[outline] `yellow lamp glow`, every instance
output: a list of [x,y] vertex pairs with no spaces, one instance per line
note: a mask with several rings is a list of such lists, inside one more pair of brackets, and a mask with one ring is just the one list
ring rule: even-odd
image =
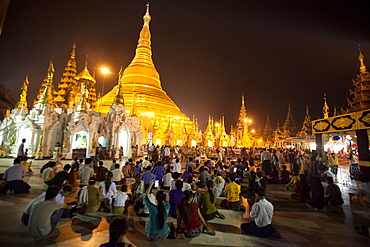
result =
[[102,68],[100,69],[103,74],[109,74],[110,73],[109,69],[105,68]]

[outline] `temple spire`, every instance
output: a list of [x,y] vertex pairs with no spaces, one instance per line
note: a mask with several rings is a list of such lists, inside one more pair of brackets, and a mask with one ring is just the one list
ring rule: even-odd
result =
[[80,90],[81,95],[80,100],[78,106],[77,104],[76,112],[86,112],[87,108],[87,101],[88,95],[89,93],[87,88],[86,81],[81,85],[81,92]]
[[121,83],[118,83],[118,87],[116,95],[114,99],[113,100],[113,104],[120,105],[124,106],[124,99],[122,87]]
[[23,85],[21,89],[21,92],[19,101],[16,106],[16,109],[22,109],[22,108],[26,109],[28,105],[27,102],[27,95],[28,91],[29,81],[28,75],[27,75],[23,83]]
[[327,103],[326,96],[326,94],[324,94],[324,101],[323,112],[325,120],[327,118],[329,118],[329,107]]
[[76,79],[75,79],[77,71],[76,60],[75,61],[76,55],[76,42],[74,42],[72,46],[72,49],[70,57],[65,68],[57,90],[55,93],[55,97],[54,100],[59,106],[63,104],[67,104],[69,108],[72,108],[75,102],[74,101],[79,90],[76,84]]
[[366,65],[364,63],[364,56],[361,51],[360,44],[359,47],[359,57],[358,57],[360,64],[360,69],[359,67],[360,73],[366,73],[367,71]]
[[288,109],[288,113],[285,121],[283,127],[283,129],[285,133],[286,137],[291,137],[296,135],[297,128],[296,125],[293,115],[291,111],[291,106],[289,102]]
[[46,81],[44,90],[39,99],[38,102],[39,105],[52,105],[54,104],[53,99],[53,79],[55,71],[54,69],[53,62],[54,61],[50,60],[47,75],[44,81]]

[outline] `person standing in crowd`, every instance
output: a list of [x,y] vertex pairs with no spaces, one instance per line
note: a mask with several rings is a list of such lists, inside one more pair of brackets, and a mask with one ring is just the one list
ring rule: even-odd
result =
[[6,181],[6,184],[3,191],[0,192],[5,193],[9,190],[13,190],[15,194],[21,193],[25,193],[29,191],[31,187],[30,188],[29,184],[22,180],[25,175],[25,167],[19,164],[21,163],[20,158],[16,158],[13,162],[13,166],[6,169],[2,179]]
[[276,238],[281,238],[279,233],[271,225],[272,221],[274,208],[272,204],[265,198],[265,188],[259,187],[254,190],[255,196],[255,202],[252,207],[250,214],[250,218],[255,220],[248,223],[241,224],[242,231],[250,234],[256,236],[265,238],[272,234]]
[[267,149],[266,148],[262,148],[263,152],[261,154],[261,160],[262,166],[262,170],[266,172],[265,173],[266,175],[270,175],[270,173],[272,170],[271,161],[271,157],[269,152],[265,150]]
[[85,164],[84,166],[80,168],[80,182],[79,184],[81,188],[89,184],[89,178],[94,176],[94,170],[90,167],[91,161],[90,157],[85,159]]
[[144,199],[144,203],[146,204],[149,211],[149,220],[145,226],[146,235],[149,241],[154,241],[166,239],[170,233],[170,229],[166,223],[168,216],[170,205],[168,201],[166,200],[166,196],[165,192],[161,191],[157,191],[156,197],[157,205],[154,205],[149,199],[149,195],[151,191],[152,187],[154,183],[154,180],[151,180],[146,192]]
[[23,158],[25,155],[26,157],[24,147],[26,140],[27,139],[23,138],[21,143],[18,148],[17,155],[18,158]]
[[119,151],[119,160],[122,161],[122,158],[124,154],[124,151],[122,146],[120,146]]
[[321,182],[321,176],[320,172],[322,165],[321,167],[321,162],[317,160],[317,158],[318,154],[316,150],[313,150],[312,153],[310,161],[309,171],[310,183],[312,195],[311,200],[307,201],[307,205],[312,208],[316,211],[320,211],[323,209],[324,205],[324,190],[323,186]]

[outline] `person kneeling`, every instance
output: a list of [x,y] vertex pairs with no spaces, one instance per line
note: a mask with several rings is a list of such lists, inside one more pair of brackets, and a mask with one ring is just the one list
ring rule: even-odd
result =
[[55,228],[57,223],[62,215],[64,209],[62,209],[63,205],[54,201],[55,197],[59,194],[59,189],[55,187],[49,187],[46,192],[44,201],[38,202],[33,205],[30,215],[28,226],[28,235],[35,237],[42,237],[47,235],[51,233]]
[[270,202],[265,199],[265,189],[261,187],[257,187],[254,191],[255,195],[255,202],[252,207],[250,214],[250,218],[255,220],[248,223],[241,224],[242,231],[250,234],[256,236],[265,238],[272,234],[276,238],[280,238],[280,234],[273,228],[271,224],[272,220],[274,207]]
[[184,191],[184,196],[181,203],[177,207],[177,225],[178,233],[181,234],[179,238],[183,238],[182,233],[188,238],[198,237],[203,231],[208,234],[215,235],[214,230],[208,227],[200,212],[198,204],[192,202],[193,198],[193,192],[186,190],[188,191]]

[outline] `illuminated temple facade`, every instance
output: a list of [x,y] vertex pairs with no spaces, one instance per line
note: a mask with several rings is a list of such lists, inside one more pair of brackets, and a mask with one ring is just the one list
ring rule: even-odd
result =
[[16,156],[18,147],[24,137],[29,156],[39,158],[52,156],[55,149],[59,149],[66,158],[93,156],[96,151],[108,153],[113,148],[124,147],[124,156],[130,157],[133,146],[146,144],[165,145],[181,145],[194,146],[201,143],[202,133],[198,128],[197,118],[190,120],[171,99],[162,88],[159,74],[156,69],[152,60],[151,41],[149,26],[151,20],[148,5],[146,12],[143,18],[144,22],[140,35],[135,55],[132,61],[126,69],[121,68],[117,85],[105,95],[100,98],[95,89],[96,81],[89,71],[87,59],[83,70],[77,74],[76,57],[76,44],[73,45],[71,54],[59,83],[54,85],[54,63],[50,61],[46,76],[32,107],[28,106],[26,99],[29,85],[28,76],[24,81],[19,101],[16,106],[0,125],[0,138],[2,145],[1,152],[3,156],[8,155]]

